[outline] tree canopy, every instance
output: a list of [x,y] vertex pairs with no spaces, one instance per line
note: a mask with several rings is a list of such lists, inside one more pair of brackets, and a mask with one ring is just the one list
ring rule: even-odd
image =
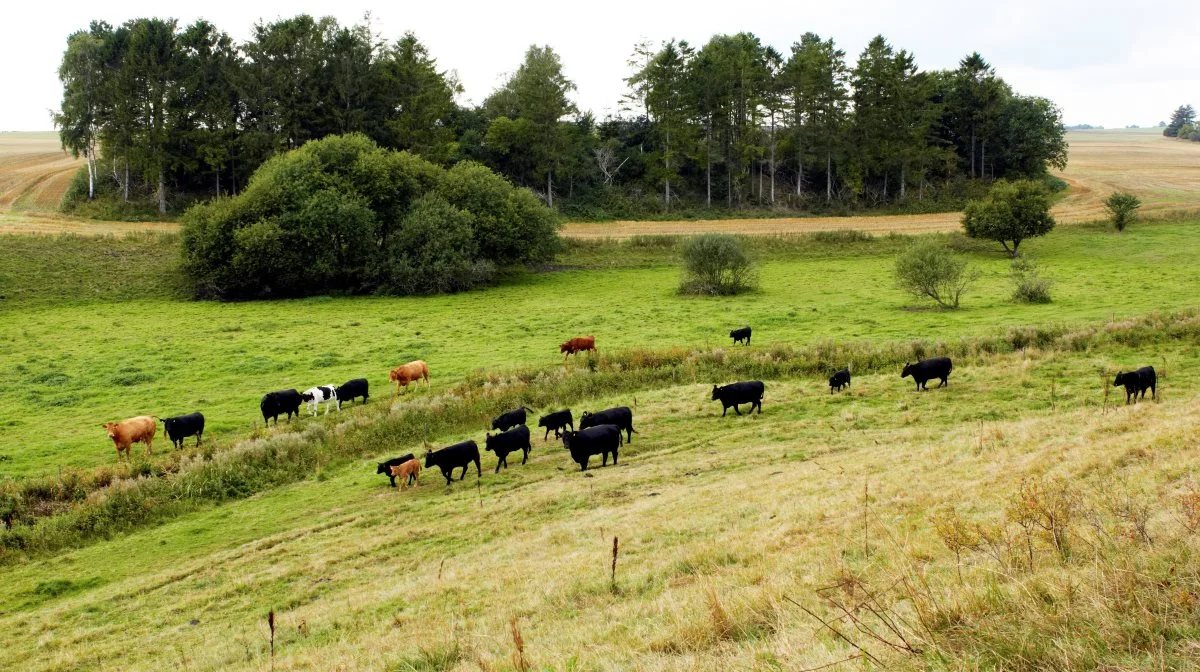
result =
[[[408,151],[441,166],[478,161],[567,214],[622,216],[683,207],[842,209],[957,198],[982,191],[992,179],[1037,178],[1066,164],[1066,147],[1060,112],[1050,100],[1016,93],[979,53],[967,54],[952,71],[922,70],[916,54],[876,35],[852,64],[833,39],[809,32],[780,50],[751,33],[718,34],[699,45],[673,39],[635,46],[620,112],[600,120],[577,108],[570,68],[549,45],[532,45],[507,79],[475,106],[459,101],[464,89],[411,32],[389,42],[366,21],[350,26],[304,14],[255,24],[242,44],[203,19],[183,27],[172,19],[137,18],[115,27],[99,21],[69,36],[59,73],[64,97],[55,117],[64,147],[86,158],[95,193],[151,204],[161,211],[182,210],[190,201],[239,192],[257,167],[274,156],[331,135],[361,133],[383,148]],[[1167,134],[1194,133],[1194,111],[1185,105],[1173,118]]]
[[1013,257],[1017,257],[1019,245],[1026,239],[1047,234],[1055,227],[1055,221],[1050,213],[1050,195],[1042,184],[1029,180],[1006,181],[1002,180],[993,184],[985,198],[969,202],[964,212],[963,223],[966,234],[971,237],[997,241]]

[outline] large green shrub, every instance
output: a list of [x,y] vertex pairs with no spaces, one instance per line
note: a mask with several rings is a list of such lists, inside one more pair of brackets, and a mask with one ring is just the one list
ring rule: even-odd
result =
[[183,263],[200,297],[241,298],[303,295],[330,292],[413,294],[460,291],[491,280],[497,267],[546,261],[558,250],[557,219],[531,192],[515,187],[480,164],[461,163],[448,171],[411,154],[381,149],[363,135],[326,137],[263,163],[242,194],[193,207],[183,216]]
[[1028,238],[1045,235],[1055,227],[1055,221],[1050,214],[1051,199],[1046,187],[1037,181],[1029,180],[1006,181],[998,180],[991,188],[985,198],[971,201],[966,206],[963,219],[964,230],[969,237],[999,241],[1011,257],[1016,257],[1021,242]]
[[733,236],[721,234],[704,234],[690,238],[684,246],[682,254],[685,268],[685,276],[679,291],[685,294],[732,295],[752,290],[756,287],[757,279],[753,267],[739,240]]
[[956,255],[947,247],[934,239],[919,240],[897,256],[895,267],[895,277],[898,286],[918,299],[931,299],[943,308],[955,309],[959,307],[962,294],[979,277],[975,270],[967,270],[967,262]]

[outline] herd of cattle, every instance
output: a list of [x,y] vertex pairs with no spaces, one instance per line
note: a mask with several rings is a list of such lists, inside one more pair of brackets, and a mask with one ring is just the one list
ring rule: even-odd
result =
[[[583,412],[577,431],[571,409],[557,410],[539,417],[538,428],[545,428],[544,442],[552,430],[582,471],[586,471],[592,456],[602,456],[602,466],[607,466],[609,454],[617,465],[619,447],[633,440],[633,415],[629,407],[616,407],[597,412]],[[327,415],[331,405],[340,411],[342,403],[360,399],[364,404],[369,397],[369,384],[366,378],[357,378],[340,385],[320,385],[301,392],[292,389],[266,393],[259,404],[265,425],[281,416],[299,416],[303,404],[314,417],[323,403]],[[495,473],[508,466],[507,457],[518,450],[522,452],[521,464],[526,464],[531,447],[527,410],[524,406],[505,412],[492,421],[491,427],[497,434],[485,433],[485,450],[496,455]],[[144,443],[150,456],[159,418],[155,416],[140,416],[103,425],[117,450],[118,462],[123,455],[128,461],[132,443]],[[459,480],[464,480],[470,463],[474,463],[479,477],[482,473],[478,443],[470,440],[425,453],[424,468],[438,467],[450,485],[454,469],[462,469]],[[713,387],[711,399],[722,403],[722,418],[731,406],[741,416],[740,406],[749,404],[749,413],[761,412],[765,387],[763,381],[744,381]],[[905,364],[900,376],[914,379],[917,391],[926,390],[928,381],[938,379],[941,387],[946,386],[954,365],[947,356]],[[1131,372],[1118,372],[1112,385],[1126,387],[1126,405],[1143,397],[1147,389],[1156,400],[1157,375],[1149,365]],[[203,414],[198,412],[162,419],[165,430],[175,448],[181,448],[185,438],[195,436],[198,447],[206,424]],[[387,475],[394,488],[399,477],[403,488],[419,482],[420,463],[412,453],[377,464],[377,473]],[[429,366],[423,361],[416,360],[390,370],[389,380],[395,384],[395,396],[410,383],[421,381],[430,384]],[[594,336],[573,338],[560,345],[560,352],[568,355],[596,349]],[[828,378],[831,395],[851,385],[851,373],[846,367]],[[735,343],[750,344],[751,330],[749,326],[729,332]]]

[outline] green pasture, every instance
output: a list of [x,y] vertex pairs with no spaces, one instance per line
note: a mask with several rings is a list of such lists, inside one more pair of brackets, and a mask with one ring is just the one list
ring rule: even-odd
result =
[[[800,344],[822,339],[881,341],[954,338],[1020,325],[1093,322],[1193,306],[1200,284],[1194,261],[1200,257],[1200,221],[1143,223],[1120,235],[1099,227],[1064,227],[1047,238],[1027,242],[1022,249],[1036,256],[1055,283],[1051,305],[1012,304],[1007,259],[987,246],[966,252],[983,276],[955,312],[921,307],[894,288],[891,275],[894,254],[908,239],[893,237],[857,241],[828,237],[761,240],[750,244],[761,262],[761,292],[736,298],[683,298],[674,292],[680,278],[674,241],[653,239],[619,243],[573,243],[552,269],[515,275],[498,287],[452,296],[404,298],[348,297],[236,303],[192,302],[182,293],[172,237],[101,240],[13,237],[0,244],[0,372],[8,391],[0,400],[0,474],[16,476],[51,473],[60,467],[89,466],[116,460],[100,423],[139,414],[167,415],[202,410],[214,438],[247,431],[260,420],[257,401],[268,391],[369,378],[375,403],[389,396],[387,369],[417,357],[430,363],[434,391],[475,371],[558,364],[558,343],[571,336],[593,334],[600,349],[723,344],[730,328],[753,325],[755,349],[777,342]],[[165,436],[159,434],[155,451],[170,450]]]

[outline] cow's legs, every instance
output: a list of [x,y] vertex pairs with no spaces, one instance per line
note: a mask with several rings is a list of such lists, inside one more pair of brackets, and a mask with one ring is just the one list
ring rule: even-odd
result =
[[740,416],[741,415],[738,404],[734,404],[733,407],[735,409],[735,413]]

